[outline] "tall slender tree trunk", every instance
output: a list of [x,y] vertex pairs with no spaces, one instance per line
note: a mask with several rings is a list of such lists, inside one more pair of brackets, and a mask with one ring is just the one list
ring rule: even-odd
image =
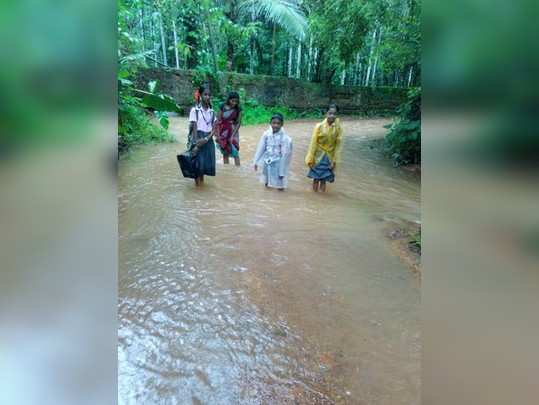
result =
[[249,50],[249,70],[250,74],[254,74],[254,54],[253,56],[254,51],[253,47],[253,43],[252,39],[250,39]]
[[227,65],[226,67],[228,71],[232,71],[234,67],[234,45],[230,39],[227,39]]
[[341,78],[340,82],[342,86],[343,85],[345,84],[346,74],[346,68],[344,69],[343,70],[341,74]]
[[412,81],[413,69],[413,64],[410,68],[408,79],[408,87],[410,87]]
[[301,73],[301,58],[302,46],[301,41],[298,41],[297,61],[296,72],[296,78],[298,78],[299,80]]
[[322,75],[321,62],[325,51],[324,48],[318,49],[317,47],[316,53],[317,57],[316,58],[316,62],[315,66],[316,66],[315,74],[316,82],[321,82],[322,78]]
[[197,38],[193,34],[197,31],[198,27],[196,21],[190,16],[186,16],[183,20],[183,25],[184,23],[186,33],[185,42],[187,46],[190,51],[186,56],[185,61],[185,69],[192,69],[197,66],[198,60],[197,55],[195,51],[198,47],[198,42]]
[[217,51],[216,42],[211,21],[209,9],[210,5],[206,0],[203,4],[203,8],[206,21],[206,26],[209,40],[210,44],[211,62],[213,71],[216,73],[218,72],[217,55]]
[[[227,60],[226,67],[227,71],[234,71],[234,53],[235,51],[234,44],[229,36],[227,36],[227,43],[226,50]],[[228,5],[228,10],[224,14],[234,25],[237,21],[237,6],[235,0],[228,0],[224,3]]]
[[[378,66],[379,56],[378,51],[375,58],[374,69],[373,67],[372,83],[371,83],[374,87],[376,84],[376,75]],[[380,44],[380,43],[383,29],[381,27],[378,32],[378,36],[377,41],[376,50],[377,52]]]
[[371,46],[369,54],[369,59],[367,71],[364,85],[367,86],[368,86],[369,82],[370,74],[371,73],[372,59],[373,52],[376,38],[376,30],[377,32],[376,28],[373,32],[373,38],[372,36]]
[[[250,73],[254,75],[254,39],[251,35],[250,42]],[[255,17],[254,2],[251,6],[251,22],[255,22]]]
[[168,67],[167,56],[165,38],[163,25],[162,16],[160,12],[159,13],[159,21],[161,40],[161,44],[163,59],[163,64]]
[[311,68],[313,51],[312,46],[313,40],[311,35],[309,42],[308,60],[307,63],[307,80],[310,81],[311,79]]
[[174,40],[174,47],[175,55],[176,69],[180,69],[179,60],[178,47],[177,34],[175,22],[175,20],[173,17],[172,21]]
[[290,78],[292,75],[292,60],[293,54],[292,56],[293,50],[291,45],[289,45],[288,60],[288,75],[286,75]]
[[275,73],[274,64],[275,66],[275,59],[276,39],[276,25],[277,24],[273,23],[272,36],[272,43],[271,58],[271,62],[270,71],[272,75]]
[[317,79],[317,64],[319,52],[319,50],[316,46],[314,50],[314,55],[312,63],[312,68],[313,70],[311,78],[312,81],[316,81]]
[[215,39],[213,32],[212,26],[210,21],[208,21],[207,24],[211,49],[210,48],[212,60],[212,67],[214,72],[218,72],[217,53],[217,51]]
[[143,20],[143,9],[140,9],[139,12],[139,24],[141,39],[142,47],[142,49],[143,53],[146,49],[145,48],[145,34]]
[[154,53],[154,66],[157,67],[157,62],[155,61],[158,56],[158,46],[155,41],[155,26],[153,22],[153,16],[151,16],[150,19],[150,40]]

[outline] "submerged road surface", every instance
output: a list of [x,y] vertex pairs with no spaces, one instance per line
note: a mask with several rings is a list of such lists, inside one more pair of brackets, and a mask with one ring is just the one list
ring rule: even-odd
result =
[[171,118],[171,129],[180,143],[142,146],[122,158],[119,170],[120,263],[119,284],[119,404],[333,404],[407,405],[420,404],[420,328],[419,323],[420,281],[391,251],[382,230],[387,221],[420,220],[420,185],[417,177],[395,168],[365,141],[370,138],[383,136],[388,119],[343,119],[344,146],[335,184],[328,184],[327,194],[313,194],[303,161],[315,121],[285,122],[285,129],[295,142],[289,187],[285,192],[264,188],[254,173],[251,162],[258,139],[267,125],[246,127],[240,130],[242,166],[223,165],[218,152],[217,177],[207,177],[204,187],[196,189],[192,180],[182,178],[175,155],[185,149],[186,118]]

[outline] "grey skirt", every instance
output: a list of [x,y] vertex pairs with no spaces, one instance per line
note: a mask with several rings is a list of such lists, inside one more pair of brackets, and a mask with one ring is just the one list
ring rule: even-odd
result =
[[331,168],[331,163],[326,153],[322,158],[319,163],[309,170],[307,177],[311,178],[315,180],[320,180],[327,181],[331,183],[334,182],[335,178],[334,172]]

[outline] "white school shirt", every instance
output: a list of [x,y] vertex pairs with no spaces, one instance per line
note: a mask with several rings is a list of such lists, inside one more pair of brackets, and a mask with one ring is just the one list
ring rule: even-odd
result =
[[[197,130],[202,131],[207,133],[212,131],[213,123],[215,119],[215,114],[212,108],[205,110],[199,105],[191,108],[189,116],[189,122],[197,122]],[[198,111],[198,122],[197,119],[197,109]]]

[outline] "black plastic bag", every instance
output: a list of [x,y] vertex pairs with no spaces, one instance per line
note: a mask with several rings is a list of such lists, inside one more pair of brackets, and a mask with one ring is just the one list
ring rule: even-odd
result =
[[197,176],[197,162],[195,154],[189,150],[177,155],[177,159],[182,173],[185,178],[190,178],[195,179]]

